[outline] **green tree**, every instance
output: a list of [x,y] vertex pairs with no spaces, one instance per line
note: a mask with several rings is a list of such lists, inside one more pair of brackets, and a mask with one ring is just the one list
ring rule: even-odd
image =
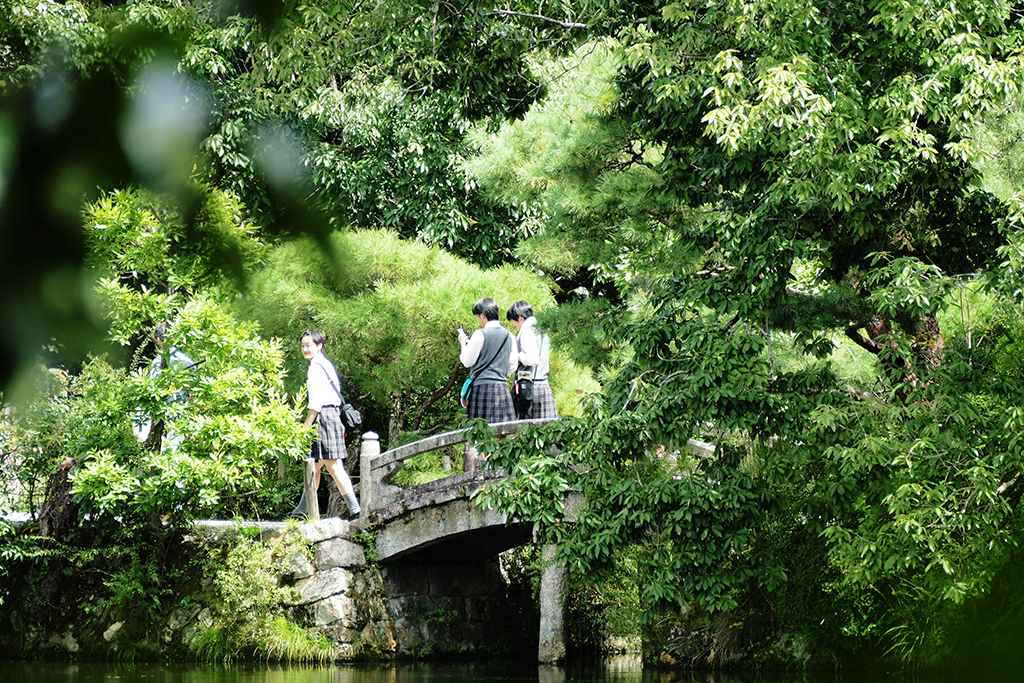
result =
[[[308,436],[301,427],[296,404],[283,390],[282,353],[280,345],[259,340],[252,326],[231,318],[212,302],[194,301],[180,310],[174,336],[167,340],[178,344],[200,363],[187,369],[172,366],[156,375],[145,365],[132,372],[112,365],[99,357],[47,393],[39,394],[40,406],[28,407],[10,444],[23,468],[36,467],[37,476],[47,477],[65,457],[76,463],[70,482],[76,505],[65,513],[89,512],[96,518],[118,517],[139,522],[165,516],[177,525],[196,518],[240,515],[248,518],[271,514],[287,494],[276,489],[278,459],[301,459]],[[145,421],[163,425],[176,439],[141,443],[136,433]]]
[[[308,326],[323,330],[328,338],[327,352],[346,381],[347,398],[369,409],[365,426],[378,429],[392,443],[407,429],[430,431],[460,426],[464,413],[457,403],[458,387],[467,371],[460,365],[455,330],[461,326],[469,332],[477,326],[470,309],[477,299],[492,295],[505,307],[519,299],[529,300],[540,311],[553,304],[545,280],[522,268],[507,266],[483,270],[440,249],[405,240],[387,231],[350,231],[331,235],[331,252],[325,255],[308,239],[283,244],[271,251],[267,267],[253,276],[251,289],[240,303],[242,316],[258,321],[265,334],[297,342],[297,336]],[[572,412],[576,389],[588,386],[589,375],[556,352],[552,357],[552,383],[563,411]],[[297,390],[305,378],[304,361],[294,353],[288,369],[292,385]]]
[[[278,222],[284,201],[303,201],[308,192],[337,228],[349,224],[388,229],[444,247],[483,266],[507,262],[520,235],[515,209],[488,201],[463,174],[455,161],[463,154],[463,138],[469,119],[519,113],[543,91],[524,66],[525,36],[510,30],[499,40],[487,39],[501,32],[503,18],[476,4],[459,7],[412,2],[345,5],[285,4],[271,32],[261,20],[213,16],[188,43],[184,66],[219,102],[212,114],[214,128],[204,143],[206,178],[216,185],[233,189],[257,214],[257,220],[271,227]],[[290,224],[293,232],[312,232],[325,240],[325,228]]]
[[[253,324],[232,318],[218,300],[236,295],[238,272],[254,266],[265,250],[251,227],[242,221],[240,206],[224,193],[195,189],[202,198],[189,225],[170,198],[136,190],[112,192],[88,206],[84,220],[93,306],[108,322],[108,335],[112,343],[132,350],[119,362],[94,357],[72,373],[49,373],[35,402],[16,410],[10,446],[31,492],[65,459],[76,464],[70,479],[77,503],[94,514],[146,520],[161,513],[179,522],[201,515],[258,515],[275,508],[282,494],[276,487],[277,461],[282,458],[299,458],[306,438],[297,416],[297,400],[284,392],[283,353],[279,342],[260,339]],[[174,323],[163,350],[153,347],[153,327],[162,322]],[[182,368],[168,361],[171,345],[180,346],[196,364]],[[203,233],[202,239],[189,239],[188,227]],[[155,355],[162,355],[162,372],[154,371]],[[35,507],[30,497],[20,505]]]
[[468,119],[521,111],[542,92],[525,67],[524,51],[532,38],[486,3],[459,7],[418,3],[330,5],[259,0],[239,6],[236,14],[217,3],[149,0],[114,6],[92,0],[65,3],[4,0],[0,14],[0,89],[3,93],[0,145],[4,183],[0,186],[0,282],[7,293],[1,309],[5,326],[20,331],[4,342],[0,359],[0,383],[7,388],[49,340],[59,337],[69,356],[80,359],[103,348],[104,325],[83,299],[69,301],[70,294],[90,291],[79,279],[86,249],[79,225],[81,205],[113,190],[138,187],[176,196],[188,239],[198,242],[208,237],[191,227],[197,201],[190,178],[229,192],[242,203],[248,220],[259,223],[270,236],[310,233],[326,244],[332,213],[344,224],[357,220],[366,227],[385,227],[438,244],[485,265],[506,262],[520,234],[515,210],[487,201],[457,167],[461,138]]
[[[1015,535],[1019,503],[1018,383],[979,358],[1003,357],[999,341],[981,348],[942,333],[955,288],[948,275],[981,272],[1016,278],[1019,222],[1015,199],[1000,200],[981,189],[981,147],[975,137],[982,114],[1000,109],[1019,84],[1019,29],[1005,6],[978,2],[939,7],[928,3],[678,3],[610,3],[596,28],[612,38],[622,65],[602,100],[575,106],[581,125],[561,135],[542,107],[502,131],[473,167],[481,181],[520,201],[539,201],[556,220],[524,247],[554,263],[576,263],[615,285],[628,305],[602,310],[595,332],[576,346],[591,361],[596,343],[618,362],[584,418],[546,427],[524,447],[514,441],[490,445],[492,460],[515,474],[482,498],[545,525],[572,567],[584,572],[601,569],[627,544],[658,539],[647,551],[641,596],[650,617],[662,610],[710,615],[736,609],[752,592],[771,603],[786,575],[786,564],[770,551],[764,525],[782,520],[828,539],[828,562],[852,583],[871,584],[893,610],[858,616],[907,627],[915,607],[934,614],[931,596],[954,603],[984,591]],[[852,340],[876,368],[878,382],[864,387],[836,374],[832,357],[840,337]],[[805,356],[800,364],[775,367],[770,342],[791,339]],[[588,498],[578,521],[566,523],[558,502],[566,490],[581,490]],[[662,452],[679,458],[674,480],[652,469],[651,458]],[[716,444],[714,455],[686,456],[685,444],[695,435]],[[633,251],[643,227],[659,237],[657,245]],[[558,455],[536,456],[536,444],[558,446]]]

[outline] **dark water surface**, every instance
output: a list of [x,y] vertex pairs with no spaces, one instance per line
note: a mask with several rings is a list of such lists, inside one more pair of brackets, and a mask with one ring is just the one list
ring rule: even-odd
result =
[[[946,677],[935,675],[870,674],[853,671],[838,674],[834,672],[761,673],[735,674],[643,671],[637,657],[612,657],[599,660],[556,667],[519,662],[494,661],[486,663],[431,663],[392,665],[332,665],[320,667],[243,664],[228,666],[137,663],[100,663],[0,662],[0,683],[468,683],[472,682],[515,683],[987,683],[1012,679],[975,676]],[[1017,680],[1024,682],[1024,671]]]

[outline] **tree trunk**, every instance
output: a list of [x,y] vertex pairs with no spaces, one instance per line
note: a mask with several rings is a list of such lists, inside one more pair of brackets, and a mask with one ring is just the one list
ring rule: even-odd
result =
[[943,358],[944,340],[937,317],[933,312],[924,316],[919,320],[914,336],[914,350],[919,360],[930,369],[935,369],[941,366]]
[[452,367],[449,379],[445,386],[440,389],[433,394],[422,404],[417,408],[413,422],[413,429],[418,431],[421,427],[421,423],[423,415],[427,409],[434,403],[442,398],[455,386],[461,366],[460,362],[457,358]]
[[[887,377],[897,388],[897,396],[905,402],[910,396],[910,390],[919,384],[920,378],[914,367],[938,368],[942,364],[944,344],[944,338],[936,315],[930,312],[917,320],[915,330],[904,330],[913,337],[913,345],[914,363],[902,355],[882,354],[882,350],[898,348],[892,336],[893,330],[890,320],[876,316],[867,321],[854,323],[846,330],[847,336],[861,347],[879,356]],[[861,328],[866,333],[866,337],[860,333]]]
[[388,444],[397,443],[399,435],[404,431],[404,396],[396,392],[392,394],[391,409],[388,422]]
[[59,464],[49,483],[46,496],[39,513],[39,521],[40,535],[60,541],[73,529],[78,526],[79,518],[79,505],[73,502],[71,476],[78,467],[77,460],[66,456]]

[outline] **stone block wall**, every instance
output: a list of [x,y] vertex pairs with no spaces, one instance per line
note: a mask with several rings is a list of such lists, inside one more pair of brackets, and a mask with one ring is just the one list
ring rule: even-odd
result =
[[509,604],[509,588],[501,573],[497,558],[484,563],[470,565],[394,563],[382,566],[383,588],[388,616],[393,624],[399,654],[415,654],[498,653],[536,648],[536,622]]
[[421,564],[405,561],[368,565],[363,547],[351,539],[348,522],[333,518],[300,527],[297,532],[312,548],[312,556],[300,547],[286,557],[281,566],[281,581],[296,588],[293,606],[300,617],[334,641],[338,659],[378,655],[416,656],[507,652],[536,649],[537,621],[532,606],[510,605],[509,587],[496,558],[477,564]]
[[312,558],[300,547],[287,556],[281,566],[281,583],[295,587],[294,607],[300,619],[308,622],[335,643],[335,656],[341,660],[361,655],[390,655],[397,651],[395,638],[385,610],[378,569],[367,562],[363,546],[350,539],[349,523],[334,517],[314,524],[303,525],[298,531],[302,539],[312,546]]

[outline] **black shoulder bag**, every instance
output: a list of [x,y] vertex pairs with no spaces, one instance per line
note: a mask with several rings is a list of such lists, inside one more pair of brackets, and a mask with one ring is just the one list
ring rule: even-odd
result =
[[[534,397],[534,374],[532,370],[521,368],[525,368],[529,366],[520,365],[517,371],[514,388],[514,407],[516,412],[517,418],[521,420],[526,419],[531,409]],[[542,355],[543,343],[543,337],[538,350],[538,355]]]
[[340,413],[342,421],[347,433],[348,431],[357,429],[362,423],[361,412],[350,403],[345,401],[343,395],[338,386],[334,384],[333,380],[325,366],[321,366],[328,378],[330,384],[337,393],[340,401]]

